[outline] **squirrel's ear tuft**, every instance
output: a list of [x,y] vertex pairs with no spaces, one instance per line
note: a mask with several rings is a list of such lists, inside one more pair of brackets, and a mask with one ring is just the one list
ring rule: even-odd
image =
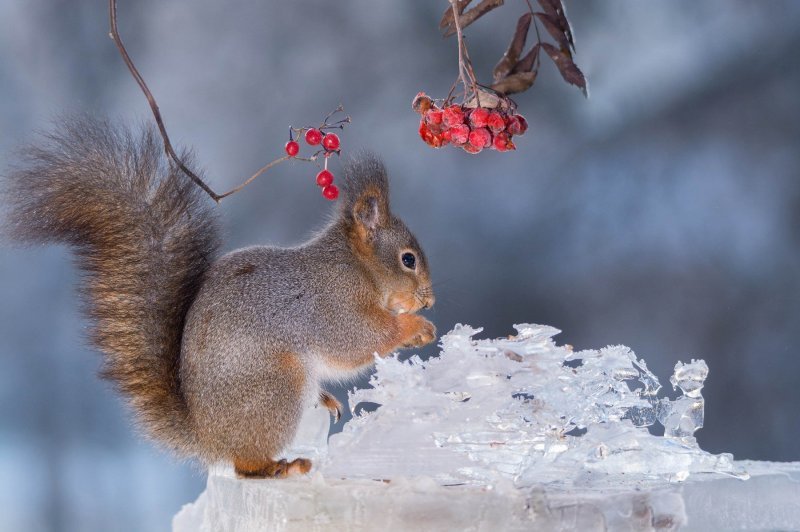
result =
[[370,232],[389,221],[389,201],[388,178],[384,165],[377,156],[369,152],[361,152],[348,160],[345,166],[345,173],[343,186],[344,194],[342,205],[345,215],[353,216],[353,220]]

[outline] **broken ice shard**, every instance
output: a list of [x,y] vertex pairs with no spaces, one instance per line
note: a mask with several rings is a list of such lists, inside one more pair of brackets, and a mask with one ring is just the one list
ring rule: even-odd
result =
[[662,400],[663,407],[659,413],[659,422],[665,427],[665,436],[679,439],[684,442],[694,442],[693,433],[704,425],[704,400],[701,393],[706,378],[708,374],[708,368],[703,360],[692,360],[689,364],[677,363],[670,381],[674,389],[679,389],[683,394],[674,401]]

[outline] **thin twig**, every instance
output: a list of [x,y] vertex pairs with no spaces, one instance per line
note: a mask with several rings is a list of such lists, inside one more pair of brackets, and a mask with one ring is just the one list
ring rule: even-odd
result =
[[[148,102],[164,142],[165,152],[185,174],[217,203],[222,199],[236,193],[245,187],[270,168],[291,158],[287,156],[280,157],[263,166],[254,174],[236,187],[222,194],[217,194],[198,176],[187,167],[175,152],[168,135],[165,125],[155,98],[130,57],[119,34],[117,22],[117,7],[116,0],[109,0],[110,36],[115,43],[128,69],[144,94]],[[327,120],[336,113],[344,110],[342,105],[340,105],[326,117],[324,123],[327,127]],[[343,127],[339,124],[349,123],[351,118],[347,116],[337,123],[338,127]],[[306,159],[299,157],[294,157],[295,160],[305,160],[312,161],[316,160],[316,156]]]
[[215,199],[218,203],[222,199],[235,193],[239,191],[245,187],[270,168],[276,165],[289,159],[288,155],[272,161],[261,168],[254,174],[249,178],[241,184],[233,189],[227,192],[217,196]]
[[[454,24],[456,31],[458,46],[459,76],[465,89],[465,100],[471,89],[473,95],[478,98],[478,90],[476,84],[476,80],[468,54],[464,38],[460,20],[460,16],[458,10],[458,4],[457,0],[449,0],[454,18]],[[481,103],[478,101],[478,105]]]
[[219,202],[220,198],[203,180],[186,167],[186,166],[177,155],[171,143],[169,138],[155,98],[131,59],[122,41],[118,31],[117,20],[116,0],[109,0],[110,27],[110,36],[114,41],[126,65],[147,99],[155,119],[164,142],[165,151],[185,174],[189,177],[209,195],[215,202]]

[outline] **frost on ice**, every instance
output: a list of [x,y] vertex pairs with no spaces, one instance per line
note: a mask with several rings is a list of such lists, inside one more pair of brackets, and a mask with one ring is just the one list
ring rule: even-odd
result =
[[[342,433],[331,437],[326,470],[352,478],[390,478],[395,475],[427,475],[442,483],[487,483],[504,476],[520,488],[549,482],[568,483],[602,482],[597,473],[627,473],[626,483],[654,479],[681,481],[694,473],[712,472],[743,476],[747,473],[734,466],[730,455],[711,455],[699,449],[692,434],[702,426],[704,405],[701,390],[709,369],[701,359],[677,364],[670,381],[679,394],[675,399],[660,396],[660,381],[628,347],[618,346],[575,352],[568,346],[557,346],[551,338],[560,331],[549,326],[516,325],[517,335],[504,339],[473,339],[481,330],[459,325],[441,339],[442,354],[424,362],[416,356],[403,363],[395,358],[379,359],[370,388],[350,393],[350,406],[357,412],[362,402],[380,405],[375,412],[362,412],[347,424]],[[662,425],[664,436],[652,435],[648,427]]]
[[709,369],[701,359],[675,365],[670,392],[635,354],[623,345],[576,352],[568,346],[557,346],[551,338],[560,331],[547,326],[517,325],[517,335],[501,339],[475,339],[480,330],[460,325],[441,339],[441,354],[428,360],[377,359],[370,389],[351,391],[349,400],[354,416],[339,433],[328,438],[329,416],[323,407],[308,408],[288,457],[307,456],[315,462],[310,477],[271,481],[235,479],[230,466],[210,470],[207,489],[195,503],[186,506],[174,519],[174,530],[374,530],[377,524],[381,530],[603,530],[641,530],[800,529],[800,465],[733,461],[731,454],[711,454],[699,449],[693,434],[703,425],[704,400],[701,393]]

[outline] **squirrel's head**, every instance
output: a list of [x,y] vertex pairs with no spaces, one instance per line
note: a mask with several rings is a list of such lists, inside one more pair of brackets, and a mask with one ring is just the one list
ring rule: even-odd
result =
[[432,289],[427,259],[417,240],[403,222],[392,214],[389,207],[388,179],[385,168],[377,157],[368,153],[361,153],[346,164],[340,213],[351,247],[382,294],[384,307],[395,313],[412,313],[432,306],[435,300]]

